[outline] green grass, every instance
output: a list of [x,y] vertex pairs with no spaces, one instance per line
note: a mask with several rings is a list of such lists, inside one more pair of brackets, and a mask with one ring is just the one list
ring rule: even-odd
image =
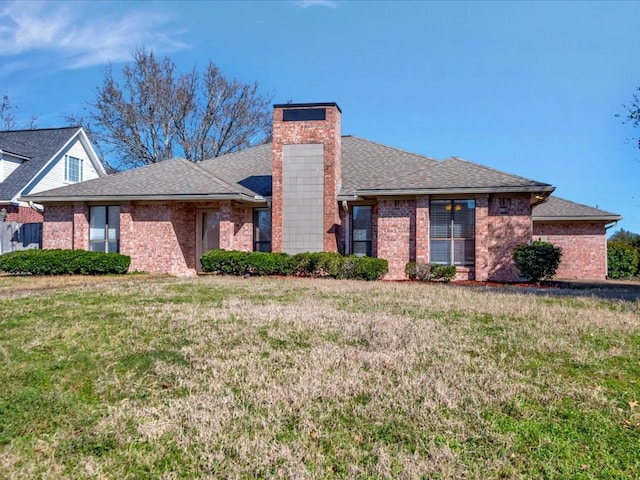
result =
[[640,303],[552,290],[543,295],[524,295],[516,289],[476,289],[457,286],[292,279],[210,277],[183,279],[139,275],[124,278],[84,279],[73,277],[54,279],[0,277],[0,479],[264,478],[571,478],[575,479],[640,478],[640,318]]

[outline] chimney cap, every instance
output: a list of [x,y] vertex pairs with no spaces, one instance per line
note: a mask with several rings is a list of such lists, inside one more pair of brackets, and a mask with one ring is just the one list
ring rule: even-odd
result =
[[325,107],[336,107],[339,112],[342,113],[341,109],[336,102],[323,102],[319,103],[296,103],[274,104],[272,108],[304,108]]

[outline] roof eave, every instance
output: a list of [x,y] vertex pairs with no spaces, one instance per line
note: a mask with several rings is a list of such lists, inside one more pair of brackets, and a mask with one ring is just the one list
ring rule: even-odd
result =
[[58,196],[39,196],[37,195],[29,196],[19,199],[22,201],[35,201],[42,204],[53,203],[82,202],[111,202],[134,201],[200,201],[223,200],[231,200],[244,201],[254,203],[263,203],[267,200],[261,196],[252,196],[234,193],[232,194],[185,194],[163,195],[103,195],[81,196],[64,195]]
[[413,195],[429,195],[471,194],[509,193],[528,193],[551,192],[556,188],[550,185],[538,185],[534,186],[506,186],[484,187],[469,187],[447,188],[425,188],[403,189],[365,189],[357,190],[356,194],[360,196],[390,196]]
[[609,222],[620,221],[623,217],[619,215],[581,216],[538,216],[532,215],[532,220],[539,222],[556,222],[579,221],[588,221]]

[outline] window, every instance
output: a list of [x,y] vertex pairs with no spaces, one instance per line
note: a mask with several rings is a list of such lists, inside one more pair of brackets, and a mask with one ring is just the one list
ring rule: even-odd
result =
[[119,252],[119,222],[120,206],[90,206],[90,217],[89,248],[92,251],[106,252],[108,253]]
[[271,252],[271,210],[262,208],[260,209],[254,209],[254,217],[253,221],[254,227],[254,251],[267,252]]
[[352,206],[352,253],[357,256],[372,256],[372,206]]
[[66,182],[77,183],[82,181],[82,159],[74,157],[68,155],[64,157],[64,181]]
[[473,266],[475,257],[475,200],[432,200],[430,204],[430,261],[433,263],[463,266]]

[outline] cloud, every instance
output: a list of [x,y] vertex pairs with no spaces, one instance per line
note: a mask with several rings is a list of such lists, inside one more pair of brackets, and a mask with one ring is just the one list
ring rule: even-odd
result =
[[335,8],[339,6],[339,2],[336,0],[297,0],[293,2],[297,7],[306,8],[318,6],[331,8]]
[[[116,12],[112,9],[128,4],[96,3],[97,7],[110,6],[110,10],[83,11],[84,3],[32,2],[12,1],[0,6],[0,57],[16,58],[28,54],[42,54],[53,55],[59,68],[74,69],[129,60],[133,50],[138,47],[144,47],[150,50],[165,52],[180,50],[189,47],[178,38],[183,32],[168,28],[169,17],[149,9],[142,11]],[[12,62],[16,65],[23,62]]]

